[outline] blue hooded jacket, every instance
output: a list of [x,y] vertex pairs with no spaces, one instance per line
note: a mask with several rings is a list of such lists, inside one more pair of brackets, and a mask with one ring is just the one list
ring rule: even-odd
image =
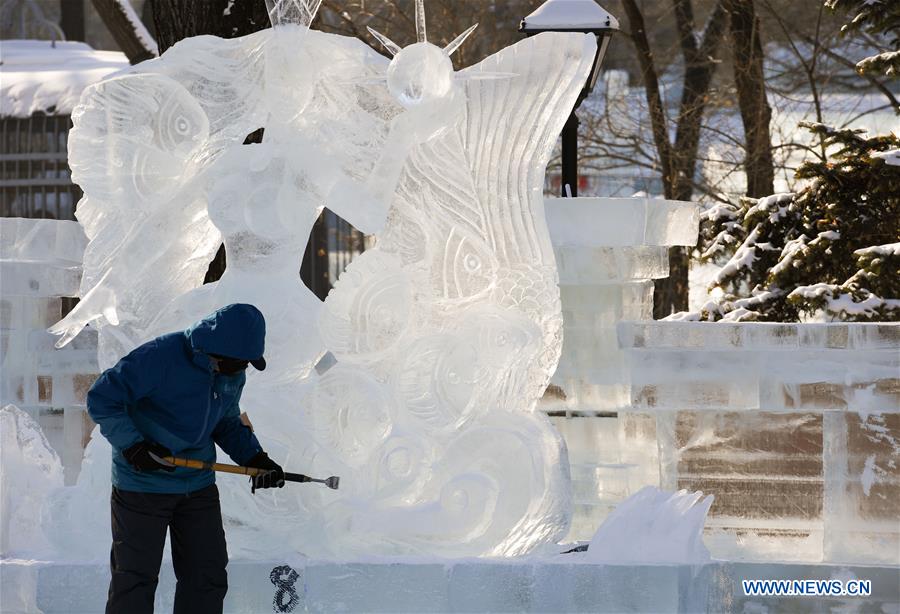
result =
[[136,348],[98,378],[87,395],[88,412],[113,447],[112,484],[122,490],[155,493],[187,493],[207,487],[215,482],[214,471],[178,468],[173,471],[137,472],[124,458],[122,451],[143,440],[154,441],[170,449],[176,456],[205,461],[216,461],[216,443],[238,464],[244,464],[262,450],[256,436],[240,420],[239,400],[246,380],[244,371],[232,376],[214,372],[208,353],[257,362],[264,356],[265,322],[260,311],[252,305],[234,304],[220,309],[185,331],[163,335]]

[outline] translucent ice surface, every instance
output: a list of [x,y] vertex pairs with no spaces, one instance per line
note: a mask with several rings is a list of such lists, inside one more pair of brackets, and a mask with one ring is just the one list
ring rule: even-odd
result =
[[[138,344],[158,334],[180,329],[226,303],[247,302],[257,305],[267,319],[266,372],[250,374],[242,401],[268,454],[295,472],[342,476],[340,491],[298,486],[252,497],[237,480],[220,479],[231,550],[249,556],[290,550],[326,554],[355,552],[520,555],[564,536],[571,516],[571,499],[563,443],[546,418],[533,410],[559,360],[562,327],[557,274],[541,196],[546,163],[594,58],[597,40],[588,34],[550,33],[530,38],[456,73],[448,57],[472,29],[443,49],[426,41],[423,3],[416,3],[417,43],[403,49],[379,34],[391,62],[357,40],[308,30],[317,2],[278,0],[269,6],[275,28],[237,39],[201,37],[181,41],[160,57],[88,89],[73,116],[69,155],[74,179],[86,192],[77,214],[89,238],[79,306],[53,329],[65,344],[89,322],[100,329],[100,366],[107,367]],[[349,266],[322,305],[295,274],[311,228],[323,204],[378,240]],[[206,266],[223,241],[229,266],[220,282],[201,286]],[[93,462],[82,471],[85,486],[102,483]],[[246,135],[265,127],[262,144],[243,145]],[[337,360],[332,368],[312,369],[327,351]]]
[[674,493],[663,491],[648,485],[620,504],[604,522],[591,540],[587,556],[591,561],[618,564],[663,563],[700,564],[710,561],[709,553],[703,542],[703,531],[707,514],[713,502],[713,496],[704,497],[702,492],[689,493],[685,489]]
[[[89,331],[63,351],[54,351],[55,337],[47,332],[46,328],[61,318],[65,297],[77,296],[82,273],[81,261],[87,240],[79,224],[71,221],[42,219],[0,218],[0,372],[0,403],[12,403],[26,411],[53,410],[61,414],[77,405],[83,405],[86,391],[96,377],[96,331]],[[73,466],[71,456],[57,447],[69,470]],[[80,460],[80,447],[76,452]]]
[[[830,611],[895,612],[900,595],[895,567],[806,564],[759,564],[714,562],[702,565],[628,565],[594,564],[572,554],[517,562],[474,559],[452,561],[424,558],[373,561],[323,562],[296,557],[255,562],[232,561],[229,565],[229,590],[224,603],[224,613],[253,613],[273,611],[318,612],[536,612],[608,613],[721,612],[825,612]],[[47,614],[103,611],[106,595],[108,564],[65,564],[28,561],[6,561],[2,564],[0,604],[4,612],[39,611]],[[743,595],[741,580],[785,579],[789,580],[833,580],[868,579],[873,592],[867,596],[760,597]],[[154,611],[172,611],[176,581],[169,566],[162,567]]]
[[61,463],[36,422],[27,414],[12,404],[0,408],[0,552],[5,558],[25,554],[32,556],[48,553],[48,548],[41,524],[41,516],[48,494],[63,485],[63,471]]
[[555,245],[608,246],[623,247],[627,246],[680,245],[691,246],[696,243],[699,225],[699,209],[693,203],[660,199],[636,198],[568,198],[552,199],[548,206],[553,209],[548,218],[552,238]]

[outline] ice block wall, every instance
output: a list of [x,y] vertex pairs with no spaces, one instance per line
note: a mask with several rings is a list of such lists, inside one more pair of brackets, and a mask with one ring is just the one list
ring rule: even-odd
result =
[[[707,525],[707,542],[716,557],[900,564],[900,324],[833,323],[817,324],[665,322],[626,322],[618,325],[619,342],[626,356],[631,412],[625,420],[647,424],[649,430],[631,439],[644,445],[654,426],[660,487],[702,490],[716,497]],[[623,446],[631,445],[627,434]]]
[[[590,563],[579,553],[527,560],[405,558],[401,560],[371,561],[321,561],[299,558],[270,561],[231,561],[228,566],[229,589],[224,604],[225,613],[293,612],[297,613],[370,612],[462,613],[499,612],[545,613],[554,612],[598,614],[696,612],[895,612],[900,594],[896,567],[714,562],[706,565],[615,565]],[[42,612],[46,614],[103,611],[109,564],[47,563],[35,561],[12,561],[3,566],[0,612]],[[743,595],[741,580],[785,579],[789,581],[869,579],[873,593],[867,596],[756,597]],[[155,603],[155,612],[172,612],[176,583],[171,564],[163,563]]]
[[0,218],[0,374],[0,405],[14,404],[34,417],[63,461],[67,483],[72,483],[80,466],[84,446],[92,426],[83,408],[86,392],[97,376],[96,335],[88,331],[63,350],[53,349],[57,338],[46,332],[46,328],[60,319],[65,298],[77,296],[81,274],[81,264],[87,239],[78,222],[44,219]]

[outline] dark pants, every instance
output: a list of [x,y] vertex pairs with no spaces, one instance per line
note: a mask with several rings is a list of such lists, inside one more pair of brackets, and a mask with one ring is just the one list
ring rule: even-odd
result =
[[167,529],[171,530],[173,565],[177,580],[174,613],[203,614],[221,612],[227,588],[226,566],[228,561],[217,486],[212,486],[186,494],[153,494],[112,489],[111,504],[112,520],[111,579],[106,610],[108,614],[133,614],[152,613]]

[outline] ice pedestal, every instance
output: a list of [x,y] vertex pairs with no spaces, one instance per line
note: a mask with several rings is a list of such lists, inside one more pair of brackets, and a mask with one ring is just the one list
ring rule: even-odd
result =
[[573,490],[573,519],[567,541],[588,540],[593,536],[605,518],[620,503],[646,485],[660,485],[655,416],[630,413],[620,413],[603,416],[553,416],[551,420],[566,442]]
[[87,240],[79,224],[71,221],[12,218],[1,218],[0,223],[0,394],[0,404],[12,403],[36,418],[53,448],[62,459],[67,484],[74,483],[84,447],[92,426],[83,410],[86,392],[97,377],[97,338],[95,331],[87,331],[63,350],[53,348],[57,339],[45,329],[60,319],[66,297],[76,297],[81,276],[81,262]]
[[569,539],[589,539],[613,507],[645,485],[658,485],[658,468],[647,460],[656,456],[656,441],[648,439],[645,445],[634,445],[634,440],[625,441],[625,430],[636,425],[619,421],[613,412],[630,404],[624,353],[619,349],[616,326],[623,320],[648,320],[652,318],[654,279],[668,276],[668,250],[671,245],[695,245],[698,228],[698,207],[692,203],[641,198],[548,198],[544,205],[559,275],[561,301],[564,324],[561,360],[539,408],[553,416],[554,424],[563,435],[568,448],[574,497],[574,514]]
[[653,279],[668,276],[668,246],[695,245],[698,228],[698,207],[692,203],[642,198],[552,198],[546,200],[545,209],[560,278],[560,290],[564,323],[562,356],[550,387],[542,402],[542,409],[551,412],[591,412],[617,409],[628,404],[623,353],[619,349],[616,336],[616,325],[623,320],[647,320],[652,318]]
[[[895,567],[796,564],[713,563],[705,565],[603,565],[588,563],[578,554],[519,561],[409,559],[336,563],[304,560],[257,562],[232,561],[229,565],[229,591],[225,601],[225,612],[504,612],[692,612],[823,611],[843,608],[853,611],[892,612],[900,600],[900,585]],[[54,564],[29,561],[3,560],[0,564],[0,610],[7,612],[81,613],[103,611],[109,574],[107,565]],[[743,594],[741,581],[761,579],[836,580],[870,579],[873,594],[863,597],[751,597]],[[156,611],[172,611],[175,583],[170,564],[164,563],[157,592]]]

